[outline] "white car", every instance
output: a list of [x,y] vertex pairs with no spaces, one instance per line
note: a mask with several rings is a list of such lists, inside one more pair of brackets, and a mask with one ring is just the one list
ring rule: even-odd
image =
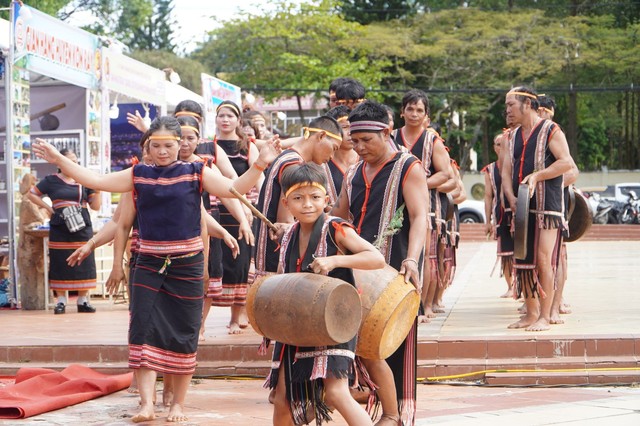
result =
[[485,223],[486,221],[485,213],[484,208],[484,201],[480,201],[472,199],[467,199],[458,206],[459,209],[460,223]]

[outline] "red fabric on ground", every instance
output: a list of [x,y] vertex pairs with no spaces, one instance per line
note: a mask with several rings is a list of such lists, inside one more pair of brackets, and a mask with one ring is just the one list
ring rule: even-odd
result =
[[75,364],[67,367],[62,372],[41,368],[23,368],[18,371],[14,384],[0,389],[0,418],[9,419],[15,419],[24,418],[76,404],[127,388],[131,383],[133,372],[119,375],[108,375],[97,372],[87,367]]

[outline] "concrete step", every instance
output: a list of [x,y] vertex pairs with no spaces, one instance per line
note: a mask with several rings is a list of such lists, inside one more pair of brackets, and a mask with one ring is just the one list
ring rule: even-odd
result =
[[[505,374],[505,384],[522,370],[534,373],[529,380],[533,382],[548,373],[552,376],[566,377],[569,385],[576,370],[587,376],[574,380],[595,380],[596,373],[607,373],[624,372],[617,380],[627,383],[640,382],[640,339],[634,335],[604,336],[553,337],[460,337],[418,342],[418,377],[434,380],[483,380],[494,374]],[[103,372],[120,373],[127,371],[128,349],[126,345],[77,345],[73,346],[17,346],[0,348],[0,375],[13,376],[21,367],[36,367],[62,369],[71,363],[79,363]],[[270,368],[270,355],[257,355],[258,344],[202,344],[199,348],[196,376],[266,376]],[[572,374],[562,376],[569,369]],[[614,380],[610,376],[605,380]]]
[[[526,385],[547,384],[551,385],[602,384],[610,383],[619,384],[631,384],[640,382],[640,361],[635,356],[587,358],[582,357],[552,358],[528,358],[485,360],[465,358],[438,360],[418,360],[417,377],[420,382],[480,381],[493,385]],[[198,361],[195,376],[200,377],[240,376],[259,377],[266,377],[270,369],[270,361]],[[0,376],[9,377],[14,376],[21,367],[63,370],[69,363],[43,362],[31,363],[0,363]],[[108,374],[121,374],[128,371],[127,362],[80,363],[98,371]]]
[[[489,384],[534,384],[542,382],[541,378],[549,377],[547,381],[554,384],[572,384],[595,383],[598,377],[610,377],[605,380],[617,380],[612,383],[623,383],[630,384],[640,382],[640,360],[634,356],[609,357],[520,358],[483,360],[466,358],[438,360],[432,362],[418,361],[418,377],[427,382],[460,381],[483,381]],[[518,382],[520,375],[522,379]]]
[[[589,231],[581,239],[581,241],[614,240],[640,240],[640,225],[611,225],[592,225]],[[484,231],[484,224],[461,224],[460,231],[461,237],[461,241],[487,241],[486,235]]]
[[418,345],[418,360],[442,360],[463,358],[485,360],[539,358],[596,357],[634,356],[640,357],[640,335],[619,335],[564,336],[508,337],[442,337],[437,340],[419,340]]
[[[589,336],[511,337],[442,337],[437,340],[419,340],[417,350],[419,360],[440,360],[465,358],[483,360],[504,359],[629,356],[640,356],[640,337],[633,335],[594,335]],[[128,359],[128,345],[75,345],[59,346],[47,345],[37,346],[0,346],[0,363],[76,363],[112,363],[123,362]],[[201,344],[198,349],[198,360],[204,362],[214,361],[231,362],[270,361],[271,348],[266,355],[258,355],[258,342],[242,344]]]
[[485,382],[490,385],[497,386],[537,386],[535,385],[550,386],[583,385],[626,385],[640,382],[640,374],[636,371],[576,371],[574,372],[532,372],[504,373],[499,372],[493,373],[487,373],[485,377]]
[[[271,361],[245,361],[241,362],[219,361],[198,361],[198,365],[196,368],[195,376],[201,377],[212,376],[245,376],[266,377],[270,371]],[[0,377],[14,377],[20,368],[45,368],[59,371],[69,366],[69,363],[51,362],[32,362],[28,363],[0,363]],[[78,362],[80,364],[106,374],[122,374],[130,371],[126,360],[121,362],[110,362],[96,363]]]

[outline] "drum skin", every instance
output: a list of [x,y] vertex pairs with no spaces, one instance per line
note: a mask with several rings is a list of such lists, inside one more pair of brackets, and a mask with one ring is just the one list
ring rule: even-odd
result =
[[517,259],[522,260],[526,259],[527,255],[528,222],[529,218],[529,204],[530,200],[529,193],[528,184],[520,184],[517,196],[517,203],[515,215],[514,250],[514,257]]
[[411,283],[405,283],[403,276],[390,266],[377,270],[354,270],[355,281],[361,298],[362,306],[362,323],[358,336],[356,354],[366,359],[386,359],[396,351],[408,334],[416,319],[420,302],[420,297]]
[[248,291],[246,308],[250,323],[257,333],[272,340],[291,345],[308,347],[329,346],[347,342],[357,334],[361,322],[362,314],[359,295],[355,287],[344,281],[326,276],[308,273],[288,273],[268,276],[256,281]]
[[571,214],[568,221],[569,229],[569,236],[564,240],[567,242],[572,242],[581,238],[590,228],[593,220],[593,216],[589,202],[587,200],[580,190],[571,188],[569,188],[569,192],[573,192],[573,196],[569,199],[573,201],[573,204],[569,210]]

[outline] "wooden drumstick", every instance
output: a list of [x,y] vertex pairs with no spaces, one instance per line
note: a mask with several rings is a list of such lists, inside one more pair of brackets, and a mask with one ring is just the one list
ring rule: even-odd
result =
[[264,222],[269,228],[275,232],[279,229],[266,217],[256,208],[241,194],[233,187],[229,187],[229,191],[236,197],[246,206],[250,209],[253,214]]

